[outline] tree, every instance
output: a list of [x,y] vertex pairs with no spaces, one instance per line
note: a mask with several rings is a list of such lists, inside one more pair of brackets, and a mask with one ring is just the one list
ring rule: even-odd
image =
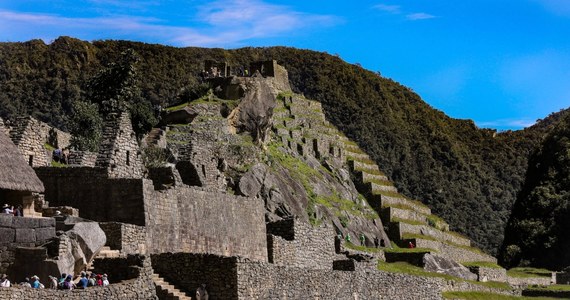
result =
[[78,150],[87,151],[97,151],[102,134],[102,125],[103,123],[101,115],[99,113],[99,108],[97,104],[83,101],[78,101],[73,104],[73,112],[71,122],[71,132],[72,136],[71,145]]

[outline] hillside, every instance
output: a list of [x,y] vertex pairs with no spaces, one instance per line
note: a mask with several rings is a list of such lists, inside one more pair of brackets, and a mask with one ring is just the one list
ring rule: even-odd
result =
[[477,128],[472,121],[452,119],[427,104],[412,90],[393,81],[324,53],[283,47],[261,48],[245,48],[233,50],[194,48],[178,48],[124,41],[97,41],[90,43],[63,36],[49,45],[37,40],[21,43],[0,43],[0,117],[9,120],[20,114],[31,114],[41,120],[65,129],[70,127],[74,103],[87,97],[87,83],[99,69],[118,59],[121,52],[131,47],[141,57],[139,86],[144,100],[165,106],[192,100],[198,87],[198,76],[206,59],[225,61],[234,66],[257,60],[275,59],[288,70],[293,91],[321,102],[327,119],[347,136],[357,142],[406,196],[420,200],[431,207],[434,212],[448,221],[453,229],[469,236],[479,246],[494,254],[502,242],[503,230],[516,196],[524,179],[529,155],[549,129],[556,123],[555,118],[521,131],[499,133]]
[[531,157],[529,161],[529,167],[523,188],[514,206],[512,214],[505,231],[505,240],[500,255],[503,264],[511,266],[522,265],[530,265],[558,270],[570,264],[570,257],[568,253],[570,242],[567,238],[570,227],[568,216],[570,209],[570,194],[568,190],[570,183],[570,116],[566,116],[548,135],[540,147]]

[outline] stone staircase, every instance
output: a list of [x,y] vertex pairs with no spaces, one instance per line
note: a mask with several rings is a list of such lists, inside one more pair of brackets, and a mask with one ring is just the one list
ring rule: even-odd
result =
[[332,156],[346,160],[353,177],[354,182],[359,192],[364,195],[372,208],[378,213],[384,224],[389,226],[388,234],[393,243],[403,248],[407,248],[410,242],[417,246],[419,253],[399,253],[390,257],[403,260],[416,260],[423,250],[445,256],[458,262],[464,262],[483,261],[496,263],[496,259],[472,247],[469,239],[449,230],[449,226],[445,221],[431,214],[431,209],[419,201],[411,200],[400,194],[395,186],[380,170],[378,166],[357,144],[346,137],[325,119],[320,103],[295,96],[285,96],[279,100],[274,113],[274,121],[273,132],[282,143],[302,155],[311,154],[320,159],[327,156]]
[[148,147],[158,147],[162,148],[166,147],[166,142],[165,138],[166,134],[166,131],[161,128],[152,128],[150,132],[145,136],[144,140],[144,144]]
[[162,300],[191,300],[192,298],[182,291],[177,288],[173,285],[169,283],[157,273],[152,274],[152,279],[155,284],[158,298]]
[[118,250],[113,250],[108,246],[103,246],[96,256],[95,255],[95,259],[102,258],[116,258],[120,257],[120,251]]

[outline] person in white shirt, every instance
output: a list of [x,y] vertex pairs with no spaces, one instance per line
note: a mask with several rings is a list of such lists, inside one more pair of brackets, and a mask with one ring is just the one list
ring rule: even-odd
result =
[[11,287],[10,281],[8,280],[8,276],[5,274],[3,274],[0,280],[0,287]]

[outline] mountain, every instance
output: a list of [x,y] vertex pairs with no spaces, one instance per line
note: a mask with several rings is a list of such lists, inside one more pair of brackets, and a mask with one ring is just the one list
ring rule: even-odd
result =
[[570,259],[568,233],[570,229],[570,220],[568,216],[570,209],[570,115],[566,114],[555,128],[548,135],[537,150],[531,156],[524,185],[513,208],[512,214],[505,231],[505,239],[500,254],[501,263],[506,266],[529,265],[559,270],[570,265]]
[[141,57],[139,65],[140,79],[139,85],[143,99],[155,105],[167,106],[192,100],[200,86],[198,78],[205,60],[225,61],[234,66],[244,65],[257,60],[275,59],[288,70],[292,91],[321,102],[327,119],[361,147],[380,167],[403,195],[420,200],[449,222],[452,229],[467,235],[480,247],[492,253],[496,253],[503,239],[503,229],[509,217],[511,208],[524,180],[530,154],[539,144],[544,136],[558,121],[556,115],[524,130],[498,133],[494,130],[480,129],[471,121],[454,119],[428,105],[412,90],[394,81],[325,53],[284,47],[256,48],[250,47],[232,50],[196,48],[179,48],[126,41],[95,41],[91,43],[67,37],[61,37],[48,45],[39,40],[20,43],[0,43],[0,117],[9,120],[21,114],[29,114],[63,129],[70,129],[75,102],[88,99],[88,83],[99,70],[118,60],[123,50],[132,49]]

